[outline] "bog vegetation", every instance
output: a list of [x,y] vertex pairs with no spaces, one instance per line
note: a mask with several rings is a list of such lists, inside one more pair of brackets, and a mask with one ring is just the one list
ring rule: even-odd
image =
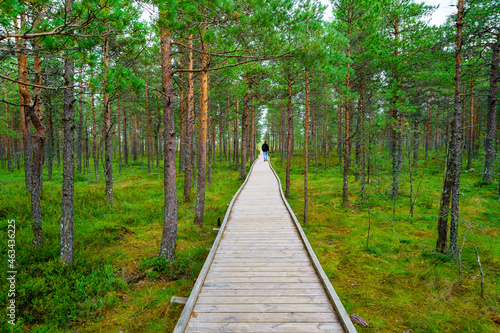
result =
[[[16,270],[16,325],[0,320],[0,331],[11,332],[150,332],[173,329],[183,307],[169,302],[172,295],[188,296],[215,237],[212,231],[245,177],[264,139],[270,144],[272,162],[283,181],[284,191],[348,312],[363,316],[372,326],[359,331],[394,331],[433,332],[456,331],[492,332],[500,330],[500,190],[498,92],[500,53],[500,2],[485,0],[455,0],[456,10],[440,27],[428,23],[434,7],[408,0],[332,0],[333,18],[325,19],[323,2],[290,0],[144,1],[11,0],[0,2],[0,163],[0,279],[7,282],[8,271]],[[0,305],[5,310],[10,300],[9,283],[0,283]],[[17,232],[13,243],[8,231],[14,219]]]

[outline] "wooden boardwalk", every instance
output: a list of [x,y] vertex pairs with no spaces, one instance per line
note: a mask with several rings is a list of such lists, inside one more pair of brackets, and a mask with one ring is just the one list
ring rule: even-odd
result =
[[283,196],[279,180],[269,163],[264,162],[261,154],[253,166],[245,182],[232,200],[220,231],[174,331],[175,332],[356,332],[354,327],[320,265],[294,215]]

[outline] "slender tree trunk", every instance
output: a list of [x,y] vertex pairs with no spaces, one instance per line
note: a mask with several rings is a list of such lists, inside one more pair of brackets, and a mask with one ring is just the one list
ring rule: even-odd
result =
[[161,122],[162,118],[161,115],[159,99],[157,93],[157,124],[155,140],[157,157],[156,166],[159,171],[161,152],[161,145],[159,141],[159,139],[161,128]]
[[339,106],[338,107],[337,122],[338,126],[337,135],[337,156],[340,164],[342,163],[343,139],[343,123],[344,119],[343,110],[343,104],[341,99]]
[[52,180],[53,165],[54,145],[54,137],[53,118],[53,114],[52,105],[50,97],[50,94],[47,94],[47,108],[49,133],[48,156],[47,166],[48,170],[48,181]]
[[[78,118],[79,116],[78,123],[77,147],[77,172],[80,173],[82,172],[82,152],[83,132],[82,134],[83,128],[83,82],[81,82],[79,86],[79,113]],[[82,72],[83,70],[84,69],[79,70]]]
[[[185,141],[186,141],[185,158],[184,191],[184,201],[189,203],[190,199],[191,181],[192,165],[192,161],[194,158],[193,142],[194,128],[194,92],[193,73],[188,71],[187,76],[187,90],[186,113],[186,118]],[[192,50],[193,42],[193,36],[189,34],[188,41],[188,69],[192,71],[193,65],[193,54]]]
[[171,32],[163,27],[161,29],[161,59],[163,96],[162,100],[164,115],[164,217],[163,232],[160,250],[160,255],[171,262],[175,260],[175,253],[177,233],[177,201],[176,178],[175,153],[175,133],[174,110],[173,81],[172,75],[171,36]]
[[[180,72],[179,75],[179,87],[180,85],[179,94],[179,114],[180,122],[179,120],[180,130],[180,136],[179,159],[179,173],[183,173],[186,168],[186,148],[188,147],[186,144],[186,131],[187,127],[186,102],[184,96],[184,73]],[[179,60],[179,68],[183,68],[183,53],[179,53],[178,62]]]
[[288,109],[284,106],[281,111],[281,140],[280,144],[281,144],[280,150],[281,156],[281,164],[283,165],[285,162],[286,153],[287,141],[287,111]]
[[[64,139],[63,146],[63,173],[62,196],[60,231],[60,255],[63,262],[71,265],[74,259],[73,248],[73,226],[74,194],[74,105],[75,101],[73,89],[69,88],[64,90],[64,107],[63,130]],[[74,73],[74,64],[67,53],[64,62],[64,80],[65,86],[70,87],[74,85],[73,79]],[[66,11],[71,13],[72,9],[73,0],[65,0]]]
[[127,129],[128,129],[127,124],[127,116],[126,109],[124,106],[123,111],[123,136],[124,140],[123,145],[123,151],[124,163],[127,167],[128,166],[129,154],[128,148]]
[[233,148],[234,154],[234,162],[237,166],[239,163],[239,126],[238,122],[239,118],[238,119],[239,107],[239,101],[236,97],[236,113],[234,119],[234,150]]
[[364,77],[362,74],[360,81],[360,101],[361,123],[361,130],[362,132],[361,145],[361,189],[362,205],[365,201],[366,193],[365,194],[366,176],[366,151],[365,116],[365,104]]
[[248,123],[249,101],[249,79],[247,73],[245,76],[246,87],[246,91],[244,97],[244,103],[242,113],[241,125],[242,129],[241,148],[241,154],[240,175],[241,180],[246,178],[246,168],[247,152],[248,130]]
[[486,134],[484,146],[486,155],[485,156],[484,171],[482,179],[485,183],[492,184],[495,180],[495,172],[494,172],[496,152],[495,144],[496,138],[496,111],[497,89],[499,77],[500,51],[500,32],[497,36],[497,40],[492,47],[492,57],[490,75],[490,84],[488,98],[488,106],[486,128]]
[[470,110],[469,121],[468,142],[468,158],[467,169],[470,170],[472,166],[472,161],[473,143],[474,115],[474,78],[472,75],[471,79],[470,90],[471,94],[470,101]]
[[122,171],[122,156],[121,131],[120,120],[121,116],[120,103],[119,94],[117,94],[117,114],[118,134],[118,143],[119,163],[119,173],[123,172]]
[[292,144],[293,138],[292,138],[294,130],[293,126],[292,117],[292,81],[291,76],[289,73],[287,78],[288,88],[288,106],[287,110],[288,122],[288,126],[287,149],[287,154],[286,177],[286,182],[285,197],[290,199],[290,173],[292,153]]
[[[400,159],[400,155],[401,143],[398,125],[400,123],[400,119],[398,109],[398,99],[397,95],[398,90],[397,86],[399,83],[397,69],[394,70],[396,83],[390,105],[390,131],[391,147],[392,169],[392,185],[391,194],[393,201],[397,198],[399,191],[399,181]],[[399,43],[399,19],[397,19],[394,26],[394,36],[395,44],[394,55],[397,59],[399,55],[398,47]]]
[[[202,227],[203,223],[205,199],[206,173],[207,153],[207,132],[208,110],[208,63],[209,59],[206,53],[200,53],[200,63],[202,71],[200,73],[200,91],[199,114],[199,127],[198,150],[198,171],[197,192],[195,214],[195,218],[194,222],[200,227]],[[203,35],[207,25],[203,25],[201,29],[201,35],[202,51],[207,52],[207,43],[203,39]]]
[[146,88],[145,86],[146,107],[146,122],[147,130],[146,128],[147,134],[146,132],[147,140],[146,142],[147,144],[148,168],[148,174],[151,174],[151,156],[150,129],[151,115],[150,117],[149,102],[148,92],[147,81],[147,65],[145,65],[145,82]]
[[[19,89],[20,103],[20,114],[21,128],[23,140],[24,155],[25,183],[26,189],[30,194],[32,190],[32,141],[30,133],[30,123],[26,116],[27,109],[24,105],[28,105],[28,101],[25,102],[22,90],[28,90],[27,86],[20,83],[18,85]],[[26,46],[26,42],[23,40],[16,39],[18,67],[18,80],[21,82],[29,82],[28,71],[28,60]],[[23,13],[21,16],[21,27],[24,23],[25,17]]]
[[[29,113],[29,117],[35,129],[33,145],[32,176],[32,183],[33,187],[31,199],[33,222],[33,230],[34,234],[33,247],[39,247],[43,246],[42,220],[41,204],[40,202],[43,185],[43,160],[44,146],[46,134],[46,127],[43,121],[43,113],[41,99],[41,88],[34,88],[35,99],[33,102],[33,108],[28,107]],[[35,50],[34,59],[34,83],[40,87],[42,84],[42,76],[41,59],[38,53],[40,47],[37,40],[34,40],[34,46]],[[22,92],[25,103],[31,105],[31,97],[26,85]],[[34,25],[38,25],[38,19],[36,19]]]
[[97,130],[95,118],[95,107],[94,92],[92,88],[91,90],[91,100],[92,108],[93,130],[93,150],[94,170],[95,178],[98,182],[99,178],[99,153],[97,143]]
[[309,133],[310,111],[310,95],[309,76],[309,72],[306,68],[305,75],[305,91],[306,97],[305,114],[305,118],[304,127],[305,125],[304,134],[304,161],[305,165],[304,172],[304,224],[307,225],[308,221],[308,206],[309,202],[308,197],[308,184],[309,150]]
[[112,162],[113,155],[112,146],[112,139],[111,116],[111,109],[109,93],[107,90],[108,80],[109,56],[109,38],[105,37],[103,48],[104,66],[104,81],[103,85],[104,89],[103,95],[104,113],[104,128],[105,150],[105,171],[106,189],[105,187],[106,197],[108,202],[113,202],[113,185]]
[[450,233],[450,254],[454,255],[457,250],[458,242],[459,203],[459,196],[461,161],[460,157],[461,153],[461,121],[462,116],[461,95],[462,57],[462,48],[463,38],[462,34],[464,9],[463,0],[458,0],[458,12],[456,24],[457,29],[456,40],[456,53],[455,60],[456,64],[455,83],[454,110],[454,117],[452,125],[452,130],[453,150],[451,151],[453,167],[452,182],[451,212]]
[[[6,149],[7,159],[8,171],[11,172],[13,171],[12,166],[11,149],[11,145],[9,133],[9,112],[8,104],[4,102],[5,106],[5,113],[6,133]],[[7,90],[6,83],[4,80],[4,97],[7,102],[7,96]]]
[[132,150],[133,156],[133,160],[136,161],[138,160],[138,130],[137,115],[134,111],[133,118],[133,131],[132,135],[133,143]]

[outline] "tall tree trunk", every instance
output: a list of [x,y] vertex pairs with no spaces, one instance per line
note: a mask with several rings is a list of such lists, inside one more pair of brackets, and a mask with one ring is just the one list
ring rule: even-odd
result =
[[239,126],[238,122],[239,118],[238,119],[239,109],[239,100],[240,99],[236,98],[236,111],[234,119],[234,146],[233,150],[234,154],[234,158],[233,162],[237,165],[239,164]]
[[137,114],[138,113],[134,112],[133,117],[133,131],[132,135],[133,143],[132,150],[133,156],[133,160],[136,161],[138,160],[138,131]]
[[[81,82],[79,86],[79,111],[78,128],[77,143],[76,147],[77,153],[77,172],[81,173],[82,171],[82,152],[83,132],[82,134],[83,128],[83,82]],[[80,71],[83,72],[83,70],[81,67]]]
[[147,65],[145,65],[145,82],[146,88],[145,86],[146,107],[146,124],[147,128],[146,132],[147,140],[146,142],[147,144],[148,168],[148,174],[151,174],[151,157],[150,128],[151,116],[150,116],[148,92],[147,81]]
[[[6,132],[6,149],[7,159],[8,171],[11,172],[13,171],[12,166],[11,149],[11,145],[9,131],[9,111],[8,104],[4,102],[5,106],[5,112]],[[6,83],[4,80],[4,96],[6,102],[7,100],[7,90]]]
[[497,89],[499,77],[500,49],[500,33],[498,33],[496,42],[492,46],[492,57],[490,75],[490,84],[488,98],[488,106],[486,128],[486,134],[484,146],[485,152],[485,156],[484,171],[482,179],[485,183],[492,184],[495,180],[495,174],[494,170],[496,153],[495,145],[496,135],[496,111]]
[[122,156],[121,131],[121,127],[120,120],[121,116],[120,103],[119,95],[117,92],[117,115],[118,135],[118,144],[119,164],[119,173],[123,172],[122,171]]
[[162,101],[164,113],[164,217],[163,232],[160,250],[160,255],[171,262],[175,260],[175,252],[177,232],[177,201],[176,178],[175,153],[175,139],[174,104],[173,87],[171,45],[171,32],[163,27],[161,29],[161,59],[163,96]]
[[248,130],[248,123],[249,101],[249,79],[247,74],[245,74],[246,90],[244,97],[244,103],[242,113],[241,125],[242,129],[241,148],[241,154],[240,175],[241,180],[246,178],[246,168],[247,152]]
[[280,144],[281,162],[282,166],[285,162],[286,153],[287,141],[287,110],[289,110],[284,105],[281,110],[281,140]]
[[[43,113],[41,99],[41,88],[34,88],[35,98],[33,104],[33,108],[28,107],[30,119],[35,129],[33,145],[32,176],[32,183],[33,187],[31,199],[34,238],[33,243],[34,248],[43,246],[42,219],[41,204],[40,202],[43,184],[43,160],[44,146],[46,134],[46,128],[43,122]],[[40,47],[36,39],[33,44],[35,49],[34,62],[34,68],[35,78],[34,83],[40,87],[42,84],[42,75],[41,60],[38,51]],[[25,103],[31,105],[31,97],[26,85],[22,92]],[[35,26],[39,23],[37,18],[34,24]]]
[[111,113],[111,109],[109,93],[107,88],[108,84],[109,53],[109,38],[105,37],[103,48],[104,66],[104,80],[103,84],[104,90],[103,94],[104,114],[104,128],[105,150],[105,171],[106,189],[105,187],[106,197],[108,202],[112,202],[113,198],[113,185],[112,162],[113,155],[112,142]]
[[361,130],[362,132],[361,143],[361,190],[362,204],[364,203],[365,199],[366,172],[366,148],[365,113],[365,102],[364,79],[364,75],[361,75],[360,84],[360,101],[361,123]]
[[47,166],[48,170],[48,180],[52,180],[53,165],[54,145],[54,139],[53,116],[53,112],[52,105],[50,97],[50,94],[47,94],[47,110],[48,118],[47,120],[49,129],[49,133],[48,156]]
[[310,111],[310,95],[309,76],[309,72],[306,68],[305,75],[305,100],[306,104],[305,106],[304,139],[304,192],[304,224],[307,225],[308,221],[308,206],[309,202],[308,197],[308,178],[309,156],[309,133]]
[[472,162],[473,142],[474,117],[474,78],[475,77],[471,76],[470,91],[471,95],[470,100],[470,110],[469,121],[468,142],[468,158],[467,169],[470,170],[472,166]]
[[341,99],[339,106],[338,105],[337,122],[338,127],[337,134],[337,155],[339,163],[340,164],[342,163],[343,139],[343,123],[344,119],[343,110],[343,104]]
[[[74,105],[75,101],[73,89],[69,88],[64,90],[64,107],[63,130],[64,139],[63,146],[63,173],[62,196],[60,231],[60,256],[63,262],[71,265],[74,259],[73,248],[73,237],[74,183]],[[74,85],[73,79],[74,73],[74,65],[72,60],[67,53],[64,62],[64,80],[65,86],[70,87]],[[65,5],[67,13],[71,14],[72,8],[73,0],[65,0]]]
[[124,140],[123,145],[123,151],[124,163],[127,167],[128,166],[129,154],[128,148],[127,129],[128,129],[127,124],[127,116],[126,109],[124,106],[123,111],[123,136]]
[[448,221],[451,196],[453,182],[452,181],[454,170],[453,172],[454,165],[452,162],[452,152],[454,149],[454,142],[450,139],[450,143],[448,144],[446,164],[444,174],[444,176],[441,194],[438,221],[438,238],[436,247],[436,251],[443,253],[446,253],[447,243]]
[[[179,114],[180,122],[179,120],[180,130],[180,136],[179,159],[179,173],[184,172],[186,167],[186,131],[187,125],[186,106],[186,102],[184,96],[184,73],[180,72],[179,75],[179,87],[180,85],[179,94]],[[178,58],[179,64],[179,68],[183,68],[183,54],[181,51]]]
[[288,125],[287,148],[287,155],[286,176],[286,180],[285,197],[290,199],[290,173],[292,153],[292,146],[294,127],[293,129],[292,114],[292,81],[291,76],[289,73],[287,78],[288,88],[288,105],[287,109]]
[[[399,190],[399,180],[400,158],[400,153],[401,143],[398,125],[400,122],[398,108],[398,87],[399,83],[397,70],[395,67],[394,72],[396,83],[392,92],[393,96],[390,103],[390,133],[391,147],[392,169],[392,181],[391,194],[393,201],[397,198]],[[398,47],[399,43],[399,19],[397,19],[394,25],[394,34],[395,44],[394,55],[397,59],[399,55]]]
[[[21,128],[23,140],[24,155],[25,183],[26,189],[30,194],[32,190],[32,141],[30,131],[31,126],[26,116],[27,109],[24,105],[28,105],[28,101],[25,101],[22,91],[29,89],[20,82],[18,85],[19,89],[20,105],[20,114]],[[16,38],[16,42],[18,66],[18,81],[23,82],[29,82],[28,71],[28,59],[26,47],[26,43],[24,40]],[[21,16],[21,26],[24,26],[25,17],[23,13]]]
[[460,157],[461,153],[461,123],[462,119],[461,92],[462,60],[462,48],[463,38],[462,34],[464,9],[463,0],[458,0],[458,12],[456,24],[457,29],[456,40],[456,53],[455,60],[456,64],[455,81],[454,112],[454,117],[452,125],[452,131],[453,149],[451,152],[453,166],[452,183],[451,211],[450,234],[450,252],[453,256],[457,250],[458,242],[459,203],[459,191],[460,181],[461,161]]
[[98,182],[99,178],[99,153],[97,143],[97,127],[95,119],[95,105],[94,92],[92,87],[91,89],[91,99],[92,109],[93,131],[93,150],[94,170],[95,178]]
[[157,119],[158,117],[157,124],[155,140],[157,157],[156,166],[159,169],[161,153],[159,138],[161,129],[161,118],[162,120],[160,109],[160,105],[158,97],[158,93],[157,96]]
[[198,149],[198,170],[197,193],[194,223],[201,227],[203,226],[204,209],[205,201],[206,169],[207,165],[207,137],[208,103],[208,63],[209,59],[207,53],[207,44],[203,39],[204,32],[206,29],[206,25],[204,24],[201,29],[201,35],[202,51],[205,53],[200,53],[200,63],[202,71],[200,73],[200,91],[199,114],[199,126]]
[[[184,191],[184,201],[189,203],[190,199],[192,165],[192,161],[194,158],[193,144],[194,126],[195,119],[194,118],[194,90],[193,73],[188,71],[187,76],[187,90],[186,113],[186,117],[185,142],[186,140],[185,158]],[[192,50],[193,44],[193,36],[189,34],[188,41],[188,69],[192,71],[193,65],[193,54]]]

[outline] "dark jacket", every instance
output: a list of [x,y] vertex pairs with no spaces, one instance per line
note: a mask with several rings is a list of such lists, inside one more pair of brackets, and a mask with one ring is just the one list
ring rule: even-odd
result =
[[263,153],[264,152],[268,152],[269,150],[269,145],[266,143],[264,143],[261,148],[262,148]]

